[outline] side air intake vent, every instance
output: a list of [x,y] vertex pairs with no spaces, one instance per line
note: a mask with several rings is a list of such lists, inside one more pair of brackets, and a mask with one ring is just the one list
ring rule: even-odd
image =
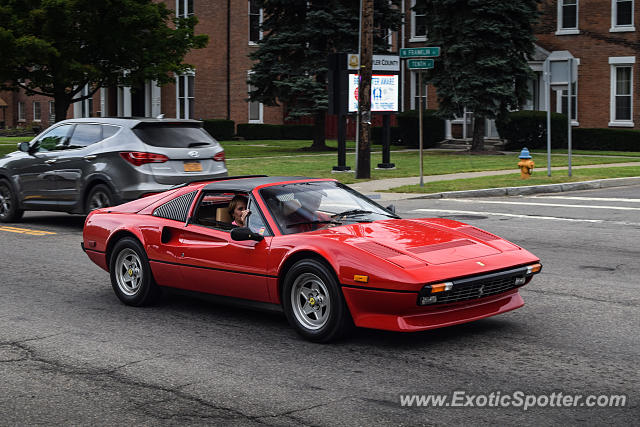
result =
[[154,210],[153,215],[155,216],[178,221],[185,222],[188,210],[197,192],[194,191],[178,197],[160,206]]

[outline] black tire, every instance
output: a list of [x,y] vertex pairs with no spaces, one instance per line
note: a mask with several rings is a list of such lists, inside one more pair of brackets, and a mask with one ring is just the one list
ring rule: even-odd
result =
[[93,210],[108,207],[113,205],[115,200],[112,192],[109,187],[103,184],[99,184],[91,188],[85,200],[85,211],[87,214]]
[[10,184],[10,183],[4,180],[0,180],[0,222],[6,223],[18,221],[23,216],[24,210],[20,209],[19,210],[17,197]]
[[160,293],[159,289],[154,280],[149,263],[148,258],[140,242],[133,238],[129,237],[125,237],[118,241],[115,245],[111,253],[110,262],[110,274],[112,286],[117,296],[124,304],[132,306],[142,306],[151,304],[155,302]]
[[331,270],[325,263],[312,259],[304,259],[295,263],[285,276],[282,298],[284,312],[289,323],[301,336],[310,341],[317,342],[328,342],[339,338],[350,330],[352,324],[351,317],[338,284]]

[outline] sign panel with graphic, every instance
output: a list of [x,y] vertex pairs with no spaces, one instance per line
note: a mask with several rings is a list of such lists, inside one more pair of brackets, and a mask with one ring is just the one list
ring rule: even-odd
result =
[[[398,103],[399,87],[399,75],[373,75],[371,85],[371,112],[397,112],[399,107]],[[349,98],[348,100],[349,112],[356,112],[358,109],[358,90],[359,74],[349,74]]]

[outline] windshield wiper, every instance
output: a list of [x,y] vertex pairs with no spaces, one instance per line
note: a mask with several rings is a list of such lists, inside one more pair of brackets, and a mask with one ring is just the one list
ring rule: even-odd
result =
[[396,216],[387,213],[381,212],[376,212],[368,210],[358,209],[351,209],[353,210],[348,210],[343,212],[337,213],[332,215],[332,218],[338,218],[350,216],[354,215],[377,214],[386,216],[394,218],[396,218]]
[[331,224],[342,225],[340,222],[332,220],[310,220],[312,221],[307,221],[295,223],[287,225],[287,228],[291,228],[304,225],[325,224]]

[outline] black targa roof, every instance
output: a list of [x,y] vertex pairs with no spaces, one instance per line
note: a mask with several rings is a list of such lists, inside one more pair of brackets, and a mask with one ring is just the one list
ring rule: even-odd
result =
[[202,190],[221,190],[230,191],[249,192],[259,186],[267,184],[277,184],[291,181],[308,180],[312,180],[313,178],[298,176],[254,176],[252,177],[228,177],[220,180],[214,181],[206,185]]

